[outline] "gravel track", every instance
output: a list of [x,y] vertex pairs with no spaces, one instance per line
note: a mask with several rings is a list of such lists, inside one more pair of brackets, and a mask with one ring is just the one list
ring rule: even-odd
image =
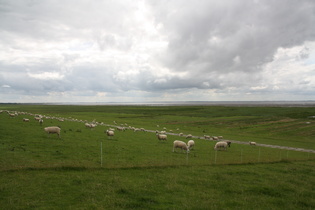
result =
[[[299,148],[284,146],[275,145],[261,144],[256,143],[256,146],[266,147],[273,148],[288,150],[298,151],[303,152],[315,153],[315,150],[309,149]],[[233,140],[227,140],[230,141],[233,143],[248,145],[250,143],[246,142]],[[206,138],[198,136],[194,136],[191,138],[200,139],[204,139]],[[179,136],[179,134],[166,132],[166,134],[171,135]],[[156,131],[149,130],[145,130],[148,132],[154,132]],[[212,140],[206,139],[209,141],[214,141],[216,140]],[[223,139],[226,140],[228,139]]]

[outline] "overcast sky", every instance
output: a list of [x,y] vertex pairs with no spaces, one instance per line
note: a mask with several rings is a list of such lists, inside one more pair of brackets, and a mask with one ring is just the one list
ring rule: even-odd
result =
[[315,100],[315,0],[239,0],[235,1],[225,0],[149,0],[32,0],[0,0],[0,102],[115,102],[182,101],[289,100]]

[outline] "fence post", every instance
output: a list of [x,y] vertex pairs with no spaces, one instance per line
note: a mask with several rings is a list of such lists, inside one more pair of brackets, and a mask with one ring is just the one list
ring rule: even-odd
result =
[[103,164],[102,151],[102,140],[101,142],[101,146],[100,144],[101,149],[100,147],[101,157],[101,168]]
[[186,150],[186,165],[188,165],[188,152]]

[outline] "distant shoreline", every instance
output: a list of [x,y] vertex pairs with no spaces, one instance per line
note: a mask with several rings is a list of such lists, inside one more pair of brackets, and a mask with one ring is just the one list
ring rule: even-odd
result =
[[163,102],[165,101],[157,102],[69,102],[49,103],[51,102],[43,103],[0,103],[0,105],[8,104],[9,105],[66,105],[89,106],[263,106],[286,107],[315,107],[315,100],[309,100],[307,101],[169,101]]

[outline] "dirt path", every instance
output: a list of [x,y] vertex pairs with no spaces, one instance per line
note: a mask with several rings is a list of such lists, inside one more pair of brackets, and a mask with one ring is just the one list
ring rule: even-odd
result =
[[[256,146],[266,147],[273,148],[288,150],[298,151],[303,152],[315,153],[315,150],[309,149],[299,148],[283,146],[276,145],[260,144],[257,143]],[[233,143],[248,145],[250,143],[246,142],[239,141],[233,140],[227,140]],[[194,136],[191,138],[200,139],[204,139],[206,138],[198,136]],[[179,134],[166,132],[167,135],[172,135],[179,136]],[[149,130],[145,130],[148,132],[154,132],[156,131]],[[208,140],[211,141],[216,141],[214,140]],[[228,139],[224,139],[226,140]]]

